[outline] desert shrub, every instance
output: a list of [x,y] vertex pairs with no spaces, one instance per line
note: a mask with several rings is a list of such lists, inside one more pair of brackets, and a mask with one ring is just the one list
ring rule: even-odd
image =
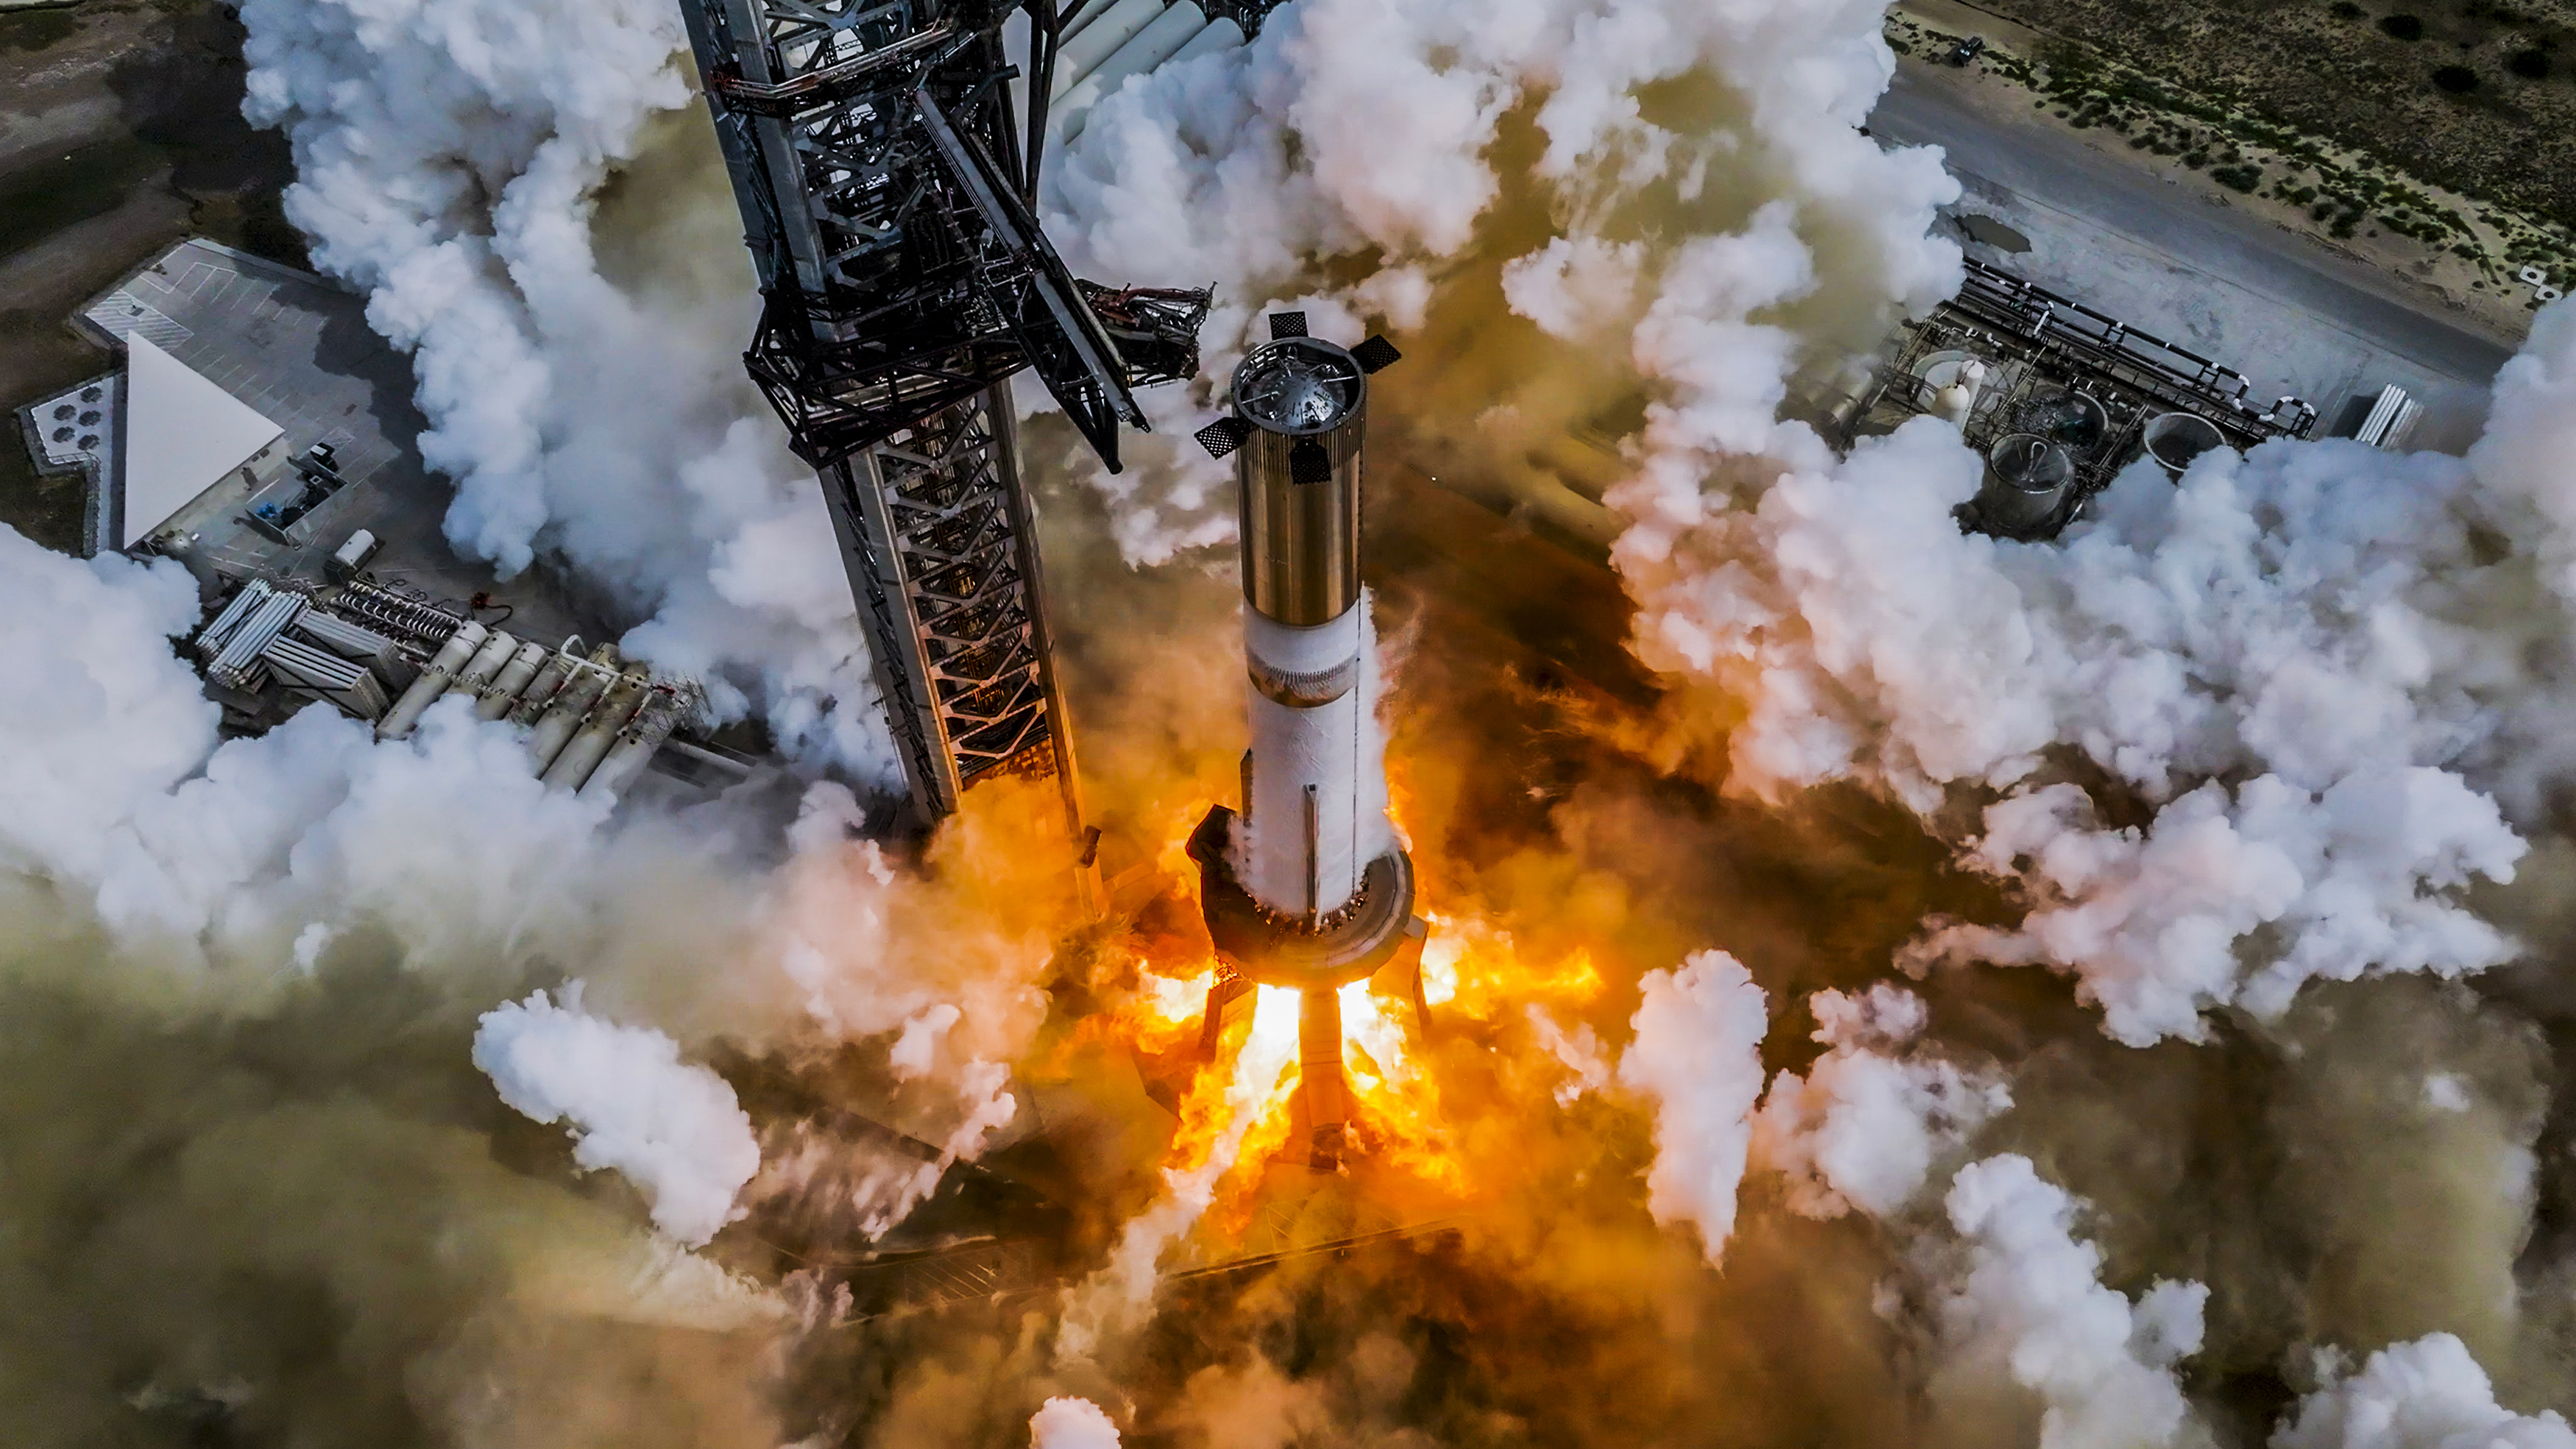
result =
[[2252,193],[2263,181],[2263,173],[2259,167],[2248,165],[2234,166],[2220,166],[2211,171],[2212,178],[2227,188],[2243,193]]
[[2537,49],[2527,49],[2513,53],[2508,60],[2507,67],[2512,74],[2525,79],[2536,80],[2545,79],[2549,73],[2549,60],[2545,52]]
[[2445,92],[2453,94],[2465,94],[2475,90],[2479,82],[2476,72],[2464,66],[2444,66],[2433,71],[2431,78],[2434,85]]
[[2361,18],[2365,13],[2362,7],[2351,0],[2337,0],[2330,8],[2330,13],[2338,18],[2348,20]]
[[2393,14],[2380,19],[2377,27],[2384,33],[2400,41],[2411,42],[2421,40],[2425,26],[2420,18],[2410,14]]

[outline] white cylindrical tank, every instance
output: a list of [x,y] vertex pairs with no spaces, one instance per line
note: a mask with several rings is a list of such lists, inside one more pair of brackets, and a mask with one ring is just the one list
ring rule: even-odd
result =
[[578,664],[578,657],[567,650],[558,651],[548,656],[529,685],[521,691],[504,715],[509,723],[523,728],[532,726]]
[[427,707],[445,692],[452,679],[486,641],[485,627],[470,621],[461,624],[376,727],[377,739],[400,739],[410,734]]
[[606,667],[585,663],[572,674],[539,716],[528,741],[532,769],[542,776],[573,737],[591,710],[617,676]]
[[1251,743],[1244,816],[1236,822],[1227,853],[1236,881],[1260,908],[1318,930],[1353,900],[1371,863],[1396,851],[1372,706],[1373,679],[1367,597],[1359,581],[1359,523],[1367,374],[1354,353],[1317,339],[1291,335],[1254,349],[1237,369],[1231,389],[1241,436],[1234,450],[1242,492],[1239,531]]
[[638,672],[618,676],[580,728],[544,771],[541,778],[548,787],[578,790],[604,759],[621,731],[643,702],[649,681],[645,674]]
[[677,726],[680,712],[676,696],[665,687],[650,691],[645,702],[632,721],[619,733],[611,750],[577,791],[581,797],[615,800],[648,765],[652,757]]
[[1958,426],[1964,427],[1972,414],[1977,395],[1986,375],[1986,365],[1980,361],[1969,361],[1958,368],[1953,379],[1936,392],[1932,410],[1934,414]]
[[1245,44],[1245,36],[1237,23],[1230,18],[1219,18],[1202,29],[1167,60],[1166,64],[1182,64],[1214,51],[1236,47]]
[[1074,86],[1063,91],[1056,105],[1061,136],[1068,142],[1080,133],[1092,105],[1114,91],[1130,76],[1152,70],[1192,40],[1207,24],[1203,11],[1190,0],[1178,0],[1154,18]]
[[1165,0],[1118,0],[1078,30],[1058,51],[1052,88],[1053,98],[1061,98],[1159,15]]
[[1340,616],[1317,627],[1291,628],[1248,606],[1244,612],[1250,752],[1245,820],[1238,824],[1235,863],[1239,880],[1258,902],[1279,913],[1309,920],[1338,911],[1356,893],[1367,864],[1392,847],[1380,747],[1371,715],[1374,684],[1366,592]]
[[507,631],[493,631],[447,688],[450,693],[478,694],[504,666],[518,647],[519,641]]
[[489,683],[481,690],[477,706],[478,717],[488,721],[500,719],[532,680],[549,653],[543,645],[533,642],[520,644]]

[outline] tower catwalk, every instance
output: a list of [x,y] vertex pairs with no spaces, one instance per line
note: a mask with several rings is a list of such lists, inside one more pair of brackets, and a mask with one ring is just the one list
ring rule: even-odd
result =
[[[927,825],[955,810],[962,790],[996,772],[1055,776],[1077,829],[1081,818],[1072,749],[1045,621],[1031,511],[1019,470],[1007,379],[1031,367],[1113,472],[1119,425],[1146,426],[1131,389],[1193,375],[1206,292],[1106,288],[1072,278],[1037,226],[1033,208],[1057,41],[1072,13],[1042,0],[680,0],[765,303],[746,364],[822,482],[917,817]],[[1023,9],[1029,18],[1030,116],[1014,121],[1002,22]]]

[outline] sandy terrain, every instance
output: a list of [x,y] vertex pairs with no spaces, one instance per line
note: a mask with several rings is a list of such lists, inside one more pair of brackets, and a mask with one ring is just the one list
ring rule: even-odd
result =
[[2078,48],[1960,0],[1906,0],[1890,17],[1890,39],[1928,68],[1956,35],[1974,33],[1989,41],[1989,51],[1965,72],[1989,107],[2026,109],[2100,149],[2119,152],[2213,206],[2243,209],[2326,254],[2381,270],[2419,305],[2507,342],[2519,341],[2541,294],[2518,274],[2536,264],[2558,288],[2576,279],[2576,252],[2553,223],[2432,184],[2400,167],[2412,159],[2401,146],[2359,150],[2269,119],[2243,97],[2184,90],[2166,76],[2146,77],[2117,56]]

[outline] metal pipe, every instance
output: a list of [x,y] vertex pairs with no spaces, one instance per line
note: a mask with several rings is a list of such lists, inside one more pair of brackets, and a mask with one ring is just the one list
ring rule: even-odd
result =
[[581,728],[546,768],[541,778],[548,787],[578,790],[602,762],[621,730],[643,702],[650,679],[640,671],[618,676]]
[[478,718],[488,721],[499,720],[531,681],[550,652],[541,644],[529,642],[520,645],[490,682],[481,690],[477,706]]
[[271,586],[263,580],[252,579],[236,592],[214,619],[199,632],[195,646],[200,657],[210,659],[219,653],[234,631],[259,608],[272,592]]
[[478,694],[504,666],[518,646],[519,641],[506,631],[494,631],[484,641],[481,647],[447,687],[450,693]]
[[1203,12],[1192,0],[1177,0],[1142,28],[1076,85],[1062,92],[1057,105],[1061,118],[1059,132],[1067,143],[1080,134],[1092,106],[1116,91],[1129,76],[1149,72],[1183,47],[1208,25]]
[[666,688],[653,689],[633,720],[619,734],[613,747],[577,792],[581,798],[602,798],[613,802],[639,776],[679,722],[680,710],[676,697]]
[[532,769],[542,775],[554,762],[581,726],[582,721],[618,676],[605,667],[584,661],[546,706],[528,740]]
[[506,712],[504,718],[515,727],[531,727],[542,712],[580,663],[579,656],[571,652],[568,644],[549,656],[532,681],[519,695]]
[[1305,914],[1309,929],[1315,929],[1320,922],[1321,866],[1319,845],[1320,827],[1317,784],[1309,783],[1304,787],[1305,886]]
[[375,736],[380,740],[404,738],[411,732],[428,706],[443,694],[456,673],[485,641],[485,629],[478,623],[466,622],[450,635],[437,654],[378,725]]

